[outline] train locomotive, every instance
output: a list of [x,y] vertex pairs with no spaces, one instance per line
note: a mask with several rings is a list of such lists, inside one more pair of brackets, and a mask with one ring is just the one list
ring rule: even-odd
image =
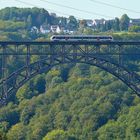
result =
[[93,35],[55,35],[51,36],[50,40],[53,41],[112,41],[113,39],[113,37],[111,36],[107,36]]

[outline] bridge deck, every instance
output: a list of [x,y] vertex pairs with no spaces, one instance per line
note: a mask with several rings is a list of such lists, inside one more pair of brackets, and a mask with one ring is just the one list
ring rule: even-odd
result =
[[45,41],[41,42],[35,41],[18,41],[20,42],[16,41],[0,41],[0,45],[140,45],[140,41]]

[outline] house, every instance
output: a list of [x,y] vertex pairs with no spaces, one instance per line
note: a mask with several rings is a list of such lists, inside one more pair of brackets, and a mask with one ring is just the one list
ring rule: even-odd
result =
[[31,29],[31,32],[35,33],[39,33],[39,31],[37,27],[35,26],[34,25]]
[[56,33],[60,33],[61,31],[60,27],[57,25],[52,25],[50,29],[52,31],[50,32]]
[[41,25],[40,27],[40,31],[43,35],[44,34],[50,33],[50,28],[46,27]]
[[63,29],[63,33],[68,34],[70,34],[70,30],[66,29]]
[[86,20],[86,23],[88,27],[93,27],[93,20]]
[[105,19],[97,19],[93,20],[93,26],[104,25],[106,21]]
[[130,19],[129,26],[134,26],[135,25],[140,26],[140,19]]

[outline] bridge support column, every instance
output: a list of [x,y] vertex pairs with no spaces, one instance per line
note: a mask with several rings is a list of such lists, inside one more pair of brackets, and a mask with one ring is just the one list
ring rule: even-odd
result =
[[95,48],[96,46],[96,53],[99,54],[100,52],[100,45],[96,45]]
[[29,77],[30,75],[30,45],[27,45],[26,48],[26,65],[27,69],[26,72],[26,76]]
[[3,45],[2,48],[2,79],[3,83],[2,90],[2,94],[3,98],[5,98],[6,99],[8,95],[7,94],[7,83],[6,79],[7,75],[7,60],[6,56],[7,58],[6,53],[6,45]]
[[54,47],[56,46],[50,45],[50,65],[53,65],[55,58],[55,57],[54,54],[55,56],[54,51]]
[[66,61],[65,60],[65,45],[62,45],[62,51],[61,49],[62,55],[62,62]]
[[122,56],[122,46],[120,44],[119,46],[118,59],[118,64],[122,66],[123,64],[123,62],[122,59],[123,61]]
[[85,45],[85,51],[86,55],[85,60],[87,63],[89,59],[88,54],[89,56],[89,46]]
[[77,58],[77,46],[75,45],[71,46],[73,47],[73,61],[76,62]]

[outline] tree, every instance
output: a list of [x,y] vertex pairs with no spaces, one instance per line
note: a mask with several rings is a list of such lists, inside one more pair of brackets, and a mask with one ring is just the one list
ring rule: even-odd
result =
[[30,107],[25,107],[20,114],[20,120],[24,125],[28,124],[30,120],[33,116],[35,114],[34,107],[35,106],[28,106]]
[[15,125],[8,131],[7,136],[8,140],[25,140],[26,138],[27,129],[26,128],[22,123],[19,123]]
[[48,19],[49,15],[47,11],[44,9],[39,9],[39,13],[35,16],[37,16],[36,19],[36,26],[39,27],[41,26],[39,25],[42,25],[45,21],[46,23],[46,19]]
[[99,134],[98,139],[99,140],[124,140],[125,138],[125,128],[120,124],[113,122],[109,122],[109,123],[102,127],[98,130],[98,136]]
[[123,31],[127,31],[129,26],[130,19],[127,14],[126,14],[122,15],[122,16],[120,20],[120,30]]
[[116,17],[114,23],[113,27],[114,31],[119,31],[120,29],[120,25],[119,27],[120,23],[119,18]]
[[29,140],[42,140],[42,139],[45,135],[46,133],[53,129],[52,126],[53,124],[49,122],[52,122],[53,121],[51,117],[48,117],[48,115],[43,115],[39,117],[38,116],[37,122],[35,121],[36,122],[32,121],[30,122],[29,127],[28,136],[27,136]]
[[62,27],[67,27],[67,18],[63,17],[60,17],[59,20],[59,25]]
[[87,23],[86,20],[80,20],[79,25],[80,28],[84,28],[87,27]]
[[45,140],[75,140],[77,139],[71,136],[66,132],[63,130],[54,130],[50,132],[42,139]]
[[126,121],[127,119],[127,126],[126,137],[127,139],[138,140],[140,139],[140,123],[139,122],[140,118],[140,114],[139,109],[140,111],[140,105],[138,104],[139,105],[130,108],[129,110],[130,110],[128,115],[127,116]]
[[134,26],[129,27],[129,31],[132,32],[140,32],[140,26],[138,26],[134,25]]
[[107,31],[112,29],[113,25],[113,20],[108,20],[106,23],[106,29]]
[[78,27],[78,23],[75,17],[74,16],[70,16],[68,19],[68,29],[72,30],[76,30]]
[[32,25],[32,16],[30,15],[28,15],[27,20],[27,25],[28,29],[30,29]]
[[19,101],[20,101],[24,99],[29,99],[33,97],[34,96],[36,96],[40,94],[45,92],[45,87],[46,83],[44,77],[39,75],[37,76],[26,84],[20,88],[17,92],[16,96]]
[[3,12],[0,13],[0,18],[4,20],[9,20],[10,11],[10,7],[9,9],[8,7],[4,9]]
[[1,113],[0,118],[0,122],[4,122],[4,121],[9,123],[10,126],[17,123],[19,119],[19,113],[16,107],[16,105],[14,105],[11,103],[8,104],[8,105],[0,109],[0,115]]

